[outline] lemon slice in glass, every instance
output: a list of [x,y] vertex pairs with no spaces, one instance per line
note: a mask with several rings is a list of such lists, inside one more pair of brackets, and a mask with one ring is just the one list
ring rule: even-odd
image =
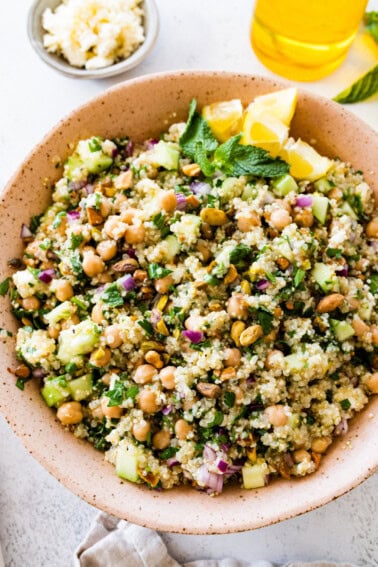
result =
[[220,102],[204,106],[202,110],[202,115],[209,125],[214,135],[218,141],[223,142],[227,141],[231,137],[237,134],[241,131],[242,122],[243,108],[241,101],[237,99]]
[[278,119],[273,116],[268,116],[267,114],[257,115],[250,108],[255,103],[252,103],[246,112],[243,125],[243,135],[241,143],[257,146],[269,151],[271,155],[276,156],[280,151],[288,138],[288,126]]
[[297,179],[307,179],[311,181],[315,181],[323,176],[328,172],[334,162],[326,157],[321,156],[312,146],[300,139],[296,140],[290,138],[280,153],[280,155],[290,166],[290,174]]
[[268,116],[276,118],[288,126],[289,126],[295,112],[297,100],[297,88],[288,88],[278,91],[256,97],[251,105],[250,105],[248,110],[257,116],[261,116],[263,114],[267,114]]

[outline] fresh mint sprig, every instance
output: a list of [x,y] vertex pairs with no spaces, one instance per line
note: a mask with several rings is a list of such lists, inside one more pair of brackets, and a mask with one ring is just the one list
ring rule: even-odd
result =
[[333,100],[340,103],[346,103],[350,104],[362,101],[372,96],[378,92],[378,64],[347,88],[334,97]]

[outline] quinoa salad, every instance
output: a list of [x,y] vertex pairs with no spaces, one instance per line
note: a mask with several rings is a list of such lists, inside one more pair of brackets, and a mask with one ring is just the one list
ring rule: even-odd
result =
[[[63,167],[63,175],[52,188],[52,204],[21,231],[25,245],[23,257],[9,260],[13,275],[0,285],[2,296],[9,290],[14,315],[20,320],[16,348],[19,364],[13,371],[22,390],[29,380],[38,381],[43,399],[64,426],[102,451],[120,478],[161,490],[185,483],[216,496],[229,481],[250,488],[261,488],[277,477],[298,478],[316,471],[334,439],[347,433],[349,420],[368,403],[369,396],[378,393],[378,218],[372,190],[351,165],[319,155],[312,146],[289,137],[290,116],[285,120],[273,104],[269,117],[257,99],[246,109],[236,100],[206,106],[200,112],[192,100],[187,121],[174,124],[158,138],[136,143],[127,137],[107,140],[95,135],[77,143]],[[270,137],[259,135],[260,121],[274,130]]]

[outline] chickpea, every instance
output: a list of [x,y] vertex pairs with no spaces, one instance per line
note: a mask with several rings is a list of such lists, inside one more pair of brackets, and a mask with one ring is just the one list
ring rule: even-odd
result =
[[24,310],[29,311],[33,311],[38,309],[40,305],[40,302],[38,298],[34,296],[32,296],[26,298],[22,300],[22,306]]
[[353,319],[352,323],[351,323],[355,333],[358,338],[363,338],[364,335],[370,330],[368,325],[365,322],[358,318],[354,319]]
[[241,357],[241,353],[239,349],[237,348],[227,348],[225,352],[224,365],[227,367],[237,367],[240,365]]
[[132,225],[127,228],[125,234],[125,240],[130,244],[136,244],[144,242],[145,232],[144,226],[141,224],[139,225]]
[[152,390],[148,389],[144,389],[139,393],[138,398],[138,405],[141,410],[147,413],[152,414],[158,412],[159,406],[157,399],[156,393]]
[[270,406],[265,409],[265,414],[268,420],[272,425],[277,427],[286,425],[288,420],[288,416],[286,415],[284,406],[278,404]]
[[136,208],[130,207],[129,208],[123,209],[120,214],[120,218],[123,222],[131,225],[137,213],[138,212]]
[[104,305],[100,302],[100,303],[95,304],[92,310],[91,314],[91,318],[93,322],[100,325],[106,321],[103,312]]
[[284,359],[284,356],[282,352],[278,350],[271,350],[267,355],[265,363],[266,368],[272,370],[270,369],[275,369],[282,368],[282,364]]
[[343,295],[338,293],[333,293],[321,299],[316,308],[318,313],[326,313],[331,312],[342,305],[345,299]]
[[170,191],[164,191],[160,194],[158,199],[160,207],[165,211],[169,213],[173,212],[176,208],[177,204],[177,199],[174,191],[172,190],[168,190]]
[[98,254],[101,258],[102,260],[107,261],[111,260],[116,254],[117,252],[117,245],[115,241],[113,240],[105,240],[100,242],[97,246],[96,250]]
[[292,217],[286,209],[282,208],[273,210],[270,217],[269,224],[274,228],[281,231],[292,222]]
[[164,388],[168,389],[169,390],[173,390],[175,387],[175,373],[176,367],[172,366],[167,366],[161,370],[159,374],[159,378]]
[[107,327],[106,328],[104,332],[106,342],[109,347],[113,348],[117,348],[123,343],[123,339],[121,338],[120,331],[121,330],[119,325],[115,324],[114,324]]
[[151,426],[150,422],[143,419],[142,420],[135,424],[134,425],[132,429],[132,432],[134,436],[138,441],[142,442],[146,441],[151,430]]
[[366,234],[368,238],[378,238],[378,217],[375,217],[367,224],[366,229]]
[[64,330],[69,328],[74,325],[76,325],[81,322],[78,316],[74,314],[75,315],[73,315],[61,323],[61,329]]
[[110,216],[107,220],[104,225],[104,230],[107,236],[111,239],[118,240],[122,238],[125,234],[127,226],[124,222],[122,222],[118,216]]
[[192,315],[185,320],[185,327],[187,330],[198,331],[201,329],[202,323],[202,319],[200,316]]
[[188,435],[192,432],[192,427],[183,419],[179,419],[175,424],[175,431],[176,435],[179,439],[183,441],[187,439]]
[[141,364],[136,370],[133,379],[137,384],[144,384],[152,382],[152,381],[157,374],[157,371],[155,367],[150,364]]
[[303,209],[295,214],[294,217],[294,222],[298,224],[299,226],[304,227],[310,227],[312,226],[314,221],[314,217],[311,210],[309,209]]
[[63,302],[71,298],[74,294],[73,289],[71,283],[67,280],[57,280],[55,283],[55,293],[56,297],[59,301]]
[[109,401],[110,401],[108,397],[104,396],[101,400],[101,409],[103,413],[103,415],[110,418],[114,418],[118,419],[122,416],[123,410],[124,409],[120,406],[110,406],[109,408]]
[[372,337],[372,341],[374,346],[378,346],[378,326],[372,326],[371,329]]
[[100,405],[96,407],[91,410],[92,417],[97,420],[102,421],[102,420],[104,416],[102,409],[101,404]]
[[161,369],[163,366],[163,362],[160,355],[157,351],[152,350],[147,352],[146,351],[145,358],[146,362],[151,365],[155,367],[157,369]]
[[67,425],[76,424],[81,422],[83,418],[82,408],[79,402],[74,401],[72,402],[68,402],[64,403],[58,408],[57,413],[57,417],[63,425]]
[[203,240],[199,240],[196,245],[197,252],[198,251],[201,255],[203,263],[204,262],[206,262],[210,259],[212,255],[207,243]]
[[316,438],[312,441],[311,446],[312,451],[322,454],[326,452],[327,448],[331,445],[332,441],[333,440],[329,437],[324,437],[320,438]]
[[170,445],[171,436],[169,431],[163,430],[162,430],[158,432],[153,436],[152,443],[155,449],[162,450],[166,448]]
[[158,293],[163,294],[167,293],[169,291],[169,287],[175,282],[170,274],[162,278],[156,279],[154,283],[155,288]]
[[360,305],[360,301],[357,299],[352,297],[348,297],[347,299],[350,312],[351,311],[355,311],[359,309]]
[[92,278],[101,273],[105,270],[105,265],[103,261],[100,257],[95,254],[91,253],[86,253],[83,258],[82,265],[83,271],[88,277]]
[[103,196],[102,197],[100,205],[100,212],[102,216],[102,217],[106,218],[105,217],[109,216],[110,212],[111,212],[112,206],[111,202]]
[[59,328],[51,326],[49,326],[48,329],[48,336],[53,339],[57,339],[59,336],[60,332]]
[[300,449],[293,452],[293,456],[294,462],[298,464],[304,462],[310,462],[311,460],[311,456],[309,452],[305,450],[301,449]]
[[334,200],[339,201],[341,200],[343,196],[343,191],[342,193],[341,189],[334,187],[336,188],[331,189],[328,194],[328,198]]
[[95,366],[98,367],[104,367],[110,362],[111,356],[111,350],[107,348],[103,348],[101,347],[94,351],[93,351],[90,357],[90,363]]
[[248,306],[242,294],[238,293],[235,294],[229,299],[227,307],[227,312],[231,318],[236,319],[243,319],[247,318],[248,314]]
[[378,394],[378,372],[374,372],[376,373],[371,374],[367,380],[366,379],[366,384],[370,391],[374,394]]
[[249,211],[248,213],[239,217],[237,221],[237,225],[238,229],[242,232],[248,232],[253,229],[253,228],[261,225],[261,221],[259,215],[254,211]]

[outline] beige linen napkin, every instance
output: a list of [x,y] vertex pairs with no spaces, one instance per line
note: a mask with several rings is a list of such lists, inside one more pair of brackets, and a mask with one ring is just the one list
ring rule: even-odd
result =
[[[169,555],[166,547],[158,533],[150,529],[141,527],[102,513],[100,513],[95,519],[87,535],[76,551],[74,561],[75,567],[274,567],[270,562],[262,560],[249,563],[229,558],[218,560],[202,560],[190,562],[182,565]],[[337,564],[326,562],[303,563],[299,562],[289,562],[283,567],[354,567],[350,564]]]

